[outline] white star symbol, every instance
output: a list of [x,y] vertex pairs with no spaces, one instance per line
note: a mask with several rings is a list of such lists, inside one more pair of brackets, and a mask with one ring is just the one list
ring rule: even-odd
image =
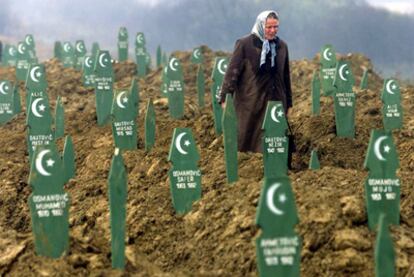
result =
[[48,167],[52,167],[54,165],[55,161],[50,158],[46,161]]
[[330,56],[332,56],[332,53],[330,52],[327,54]]
[[277,113],[278,118],[279,117],[282,117],[284,113],[282,112],[284,111],[279,110]]
[[347,69],[345,72],[348,76],[349,72]]
[[41,75],[41,73],[40,72],[36,72],[36,77],[40,77]]
[[283,203],[287,200],[287,198],[285,194],[280,194],[279,196],[279,200],[282,204]]
[[7,86],[4,87],[6,91],[7,90],[10,88]]
[[392,88],[393,90],[397,88],[398,87],[394,84],[393,83]]
[[191,144],[189,140],[186,140],[184,143],[185,146],[189,146]]
[[41,104],[39,107],[40,112],[41,111],[45,111],[45,105]]
[[123,103],[128,103],[128,99],[129,98],[126,97],[122,98]]
[[389,153],[390,149],[391,149],[390,146],[386,145],[385,147],[384,145],[384,152]]

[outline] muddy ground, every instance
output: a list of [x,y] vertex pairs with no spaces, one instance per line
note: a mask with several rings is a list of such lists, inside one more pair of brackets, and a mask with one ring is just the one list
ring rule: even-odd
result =
[[[226,183],[222,138],[215,135],[211,107],[210,93],[207,89],[205,109],[198,109],[195,85],[196,67],[189,62],[190,52],[181,52],[176,54],[183,62],[186,95],[185,116],[183,120],[170,120],[166,101],[160,98],[161,69],[153,70],[145,80],[140,80],[139,142],[137,151],[126,151],[123,155],[128,174],[127,228],[126,251],[127,261],[125,271],[111,270],[110,234],[107,180],[114,147],[110,126],[98,127],[96,123],[94,92],[82,86],[81,74],[72,69],[65,69],[55,60],[46,61],[50,98],[53,111],[57,95],[63,97],[66,121],[65,133],[72,136],[76,153],[77,176],[64,186],[72,199],[70,210],[70,251],[62,258],[54,260],[35,255],[32,235],[29,208],[27,202],[32,189],[28,183],[29,166],[25,140],[25,116],[24,112],[0,128],[0,275],[15,276],[257,276],[255,253],[255,239],[260,231],[255,225],[255,215],[262,183],[263,171],[261,154],[239,153],[239,181],[232,185]],[[310,85],[313,71],[318,67],[317,59],[296,61],[291,63],[294,108],[290,119],[297,137],[298,152],[294,155],[293,168],[289,173],[295,195],[300,221],[296,229],[303,240],[301,267],[301,276],[374,276],[374,255],[375,233],[368,229],[364,198],[364,180],[367,175],[363,165],[371,128],[382,128],[380,92],[383,80],[375,73],[369,60],[361,55],[355,54],[341,57],[350,61],[358,86],[364,66],[370,69],[369,89],[361,90],[356,87],[357,101],[356,139],[336,138],[332,100],[326,97],[321,98],[321,116],[311,116]],[[397,276],[414,276],[414,193],[412,189],[414,164],[414,88],[402,86],[404,129],[394,132],[394,139],[398,149],[401,167],[398,174],[402,181],[401,194],[401,225],[391,228],[397,255]],[[202,173],[202,199],[194,204],[192,211],[183,216],[175,215],[171,202],[167,171],[171,167],[167,158],[174,127],[191,127],[202,158],[199,163]],[[157,129],[155,147],[148,153],[144,151],[144,119],[146,104],[150,97],[155,102]],[[117,88],[128,88],[135,73],[135,65],[131,62],[115,64]],[[321,170],[313,171],[308,169],[310,154],[313,147],[318,147]],[[207,88],[214,56],[218,54],[205,47]],[[13,68],[1,68],[0,79],[15,80]],[[58,139],[58,146],[63,149],[63,139]],[[21,96],[25,93],[21,83]]]

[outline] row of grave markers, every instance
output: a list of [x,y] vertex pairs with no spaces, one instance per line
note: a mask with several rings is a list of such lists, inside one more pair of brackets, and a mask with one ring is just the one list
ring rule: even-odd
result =
[[[200,184],[198,187],[200,191],[196,190],[192,191],[187,196],[183,196],[183,194],[179,194],[172,190],[173,205],[178,207],[178,206],[182,205],[182,207],[175,210],[178,212],[186,212],[191,206],[192,202],[200,198],[201,197],[201,174],[199,170],[196,166],[197,162],[199,158],[197,153],[192,164],[188,163],[189,164],[183,163],[193,168],[191,169],[181,169],[182,163],[175,159],[173,153],[175,148],[180,154],[184,154],[190,152],[184,148],[194,144],[194,140],[190,134],[188,136],[189,138],[182,143],[182,138],[189,133],[181,132],[177,131],[178,135],[174,134],[174,147],[171,147],[170,152],[169,160],[175,164],[170,172],[170,180],[173,185],[175,180],[176,182],[174,187],[181,190],[185,188],[197,188],[197,184]],[[399,180],[395,178],[395,171],[397,167],[392,165],[390,166],[385,166],[385,170],[389,170],[387,174],[391,174],[391,178],[387,179],[378,179],[378,176],[383,176],[381,172],[379,175],[375,175],[382,170],[377,171],[373,170],[373,175],[368,177],[367,186],[373,187],[372,189],[373,193],[369,194],[375,201],[381,200],[382,192],[387,200],[399,198],[399,191],[392,192],[393,185],[399,189]],[[265,247],[275,247],[275,243],[289,247],[298,247],[300,243],[298,238],[294,238],[288,239],[284,238],[283,240],[273,239],[269,239],[268,235],[264,235],[267,231],[264,230],[261,242],[257,244],[258,248],[263,250],[263,252],[258,252],[259,266],[261,268],[261,272],[266,272],[268,266],[277,263],[284,263],[289,264],[292,259],[296,260],[292,257],[287,258],[280,260],[270,255],[270,256],[265,253],[272,253],[272,251],[276,252],[279,250],[268,250],[264,251]],[[264,144],[267,148],[264,149],[267,156],[264,155],[265,171],[265,177],[266,179],[278,178],[278,176],[273,176],[268,172],[274,172],[271,170],[266,170],[266,164],[271,164],[265,161],[275,159],[277,165],[278,161],[283,164],[284,155],[281,153],[287,153],[287,150],[283,151],[283,144],[286,144],[286,138],[283,137],[283,135],[278,137],[274,135],[281,135],[269,133],[269,137],[265,135]],[[236,151],[227,150],[229,151],[227,152],[236,153],[236,163],[237,161],[237,143],[234,137],[234,133],[235,125],[231,125],[227,125],[225,120],[226,114],[229,119],[233,118],[233,120],[228,120],[228,122],[232,122],[234,124],[235,120],[234,109],[231,98],[226,101],[227,104],[222,121],[222,125],[224,129],[225,152],[226,160],[226,169],[228,169],[227,162],[229,159],[227,158],[226,149],[236,148]],[[43,96],[47,96],[44,91],[44,95],[42,95],[43,89],[45,92],[45,89],[41,84],[37,87],[36,84],[33,86],[28,85],[28,94],[31,100],[27,102],[30,103],[30,108],[29,110],[33,113],[34,117],[41,117],[39,111],[46,111],[48,107],[42,108],[38,108],[38,102],[43,101],[35,99]],[[274,199],[275,192],[283,185],[276,182],[275,184],[270,185],[266,193],[266,207],[274,214],[281,214],[280,210],[273,201],[273,205],[269,199]],[[384,161],[388,160],[381,153],[381,143],[389,138],[384,138],[387,134],[382,134],[376,139],[372,150],[375,156],[379,160]],[[42,161],[44,156],[50,152],[54,152],[50,148],[48,153],[40,151],[36,158],[36,162],[34,162],[36,170],[42,175],[47,176],[48,172],[42,165]],[[269,120],[280,123],[281,119],[277,119],[282,114],[278,112],[277,107],[277,102],[272,104],[275,105],[268,109],[269,116],[267,116],[267,122],[271,122]],[[372,209],[376,212],[372,220],[369,220],[370,224],[370,228],[373,228],[379,220],[381,212],[387,211],[387,209],[383,209],[379,208]],[[114,111],[117,107],[122,109],[122,96],[130,92],[125,91],[121,91],[115,93],[117,101],[110,101],[114,103],[119,102],[121,105],[114,106],[112,103],[112,111]],[[30,80],[35,83],[40,82],[35,80],[38,80],[42,73],[36,75],[36,69],[41,71],[41,67],[34,66],[31,68],[35,71],[30,71],[29,76],[31,76],[33,72],[34,80],[32,77]],[[289,193],[287,193],[278,196],[278,200],[282,205],[286,200],[286,195]],[[370,161],[368,153],[366,163],[366,168],[375,168]],[[391,208],[390,214],[393,214],[396,219],[395,214],[397,214],[399,219],[399,202],[398,203],[398,208],[396,213],[395,208]],[[47,166],[53,166],[54,162],[57,158],[51,158],[46,161]],[[232,137],[227,134],[233,133],[232,139],[228,140],[233,142],[226,144],[226,137]],[[386,146],[390,147],[389,145],[385,145],[383,151],[388,152],[393,149],[386,148]],[[53,149],[53,143],[45,143],[44,147],[49,147],[50,144]],[[272,156],[271,153],[281,154],[276,159],[274,158],[278,156]],[[282,133],[283,127],[280,128],[274,128]],[[393,217],[389,215],[384,217],[388,220]],[[258,224],[263,229],[267,229],[267,227],[262,227],[258,219]],[[388,98],[383,96],[383,101],[391,101],[386,99]],[[263,126],[266,135],[266,127],[265,129],[266,119]],[[283,166],[280,167],[280,172],[284,172],[282,171]],[[115,153],[114,159],[119,155]],[[220,66],[220,64],[216,59],[216,63]],[[388,187],[384,189],[384,185],[388,185]],[[176,75],[172,75],[174,79],[178,74]],[[228,181],[231,182],[229,178],[229,172],[228,175]],[[262,199],[263,197],[261,195],[261,203],[263,202]],[[177,64],[173,63],[173,68]],[[346,91],[350,87],[343,89]],[[213,81],[215,81],[214,76],[213,72]],[[371,138],[373,141],[374,133]],[[105,58],[102,58],[102,61],[105,61]],[[344,75],[345,74],[350,74],[345,71]],[[261,260],[260,255],[264,258]],[[170,58],[170,62],[174,58]],[[31,89],[35,91],[31,93]],[[368,209],[369,210],[369,205],[367,202]],[[262,261],[262,265],[260,265],[260,261]],[[226,145],[231,145],[227,148]],[[183,199],[182,202],[178,199]],[[283,126],[283,119],[281,125]],[[367,188],[365,192],[369,191]],[[220,78],[220,75],[216,80]],[[43,135],[47,137],[49,135]],[[43,152],[43,156],[40,155]],[[236,165],[236,171],[237,169],[237,163]],[[261,194],[264,194],[263,190]],[[367,201],[368,201],[369,197],[367,197]],[[60,212],[56,212],[57,215]],[[396,100],[394,99],[391,97],[392,100]],[[280,102],[278,105],[281,106]],[[174,71],[171,67],[170,69]],[[150,103],[148,105],[150,108]],[[28,123],[30,121],[28,118]],[[270,174],[268,177],[266,175]],[[212,88],[212,92],[214,91]],[[138,104],[138,100],[136,103]],[[382,169],[384,170],[384,166]],[[237,172],[235,175],[237,176]],[[295,252],[296,254],[299,252]],[[182,70],[181,75],[182,77]],[[369,178],[374,177],[376,178]]]

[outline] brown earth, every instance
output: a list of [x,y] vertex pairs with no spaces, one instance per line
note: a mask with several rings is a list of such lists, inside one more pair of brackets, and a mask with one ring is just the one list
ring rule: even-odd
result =
[[[128,175],[127,232],[126,247],[127,262],[125,271],[111,270],[110,233],[107,181],[111,158],[114,150],[110,126],[97,127],[93,91],[82,86],[80,73],[72,69],[65,69],[55,60],[45,61],[52,109],[59,94],[63,98],[65,107],[65,133],[72,136],[76,153],[77,175],[65,187],[72,199],[70,211],[70,251],[62,258],[54,260],[36,255],[31,231],[30,215],[27,201],[32,189],[28,183],[29,166],[25,142],[25,113],[21,114],[0,128],[0,275],[15,276],[258,276],[255,258],[255,239],[260,231],[255,225],[255,215],[263,177],[262,154],[239,153],[239,181],[232,185],[226,183],[222,140],[214,134],[210,95],[206,93],[206,108],[198,109],[195,84],[196,67],[189,63],[190,52],[176,53],[183,63],[186,88],[186,114],[183,120],[169,119],[166,101],[160,98],[161,69],[151,72],[145,80],[140,80],[139,149],[123,153]],[[298,151],[293,160],[294,169],[289,173],[296,199],[300,220],[297,230],[303,241],[301,268],[301,276],[374,276],[373,254],[376,234],[368,229],[363,186],[367,172],[362,168],[371,129],[382,127],[380,93],[383,81],[373,70],[370,61],[361,55],[352,54],[342,58],[349,60],[358,84],[364,66],[370,69],[369,90],[355,88],[357,98],[356,139],[336,138],[332,101],[324,96],[321,100],[321,116],[311,116],[310,85],[313,71],[317,68],[317,60],[292,61],[292,80],[294,91],[294,109],[290,119],[297,136]],[[414,194],[412,190],[414,162],[414,87],[403,87],[404,129],[393,133],[400,157],[401,199],[401,225],[391,227],[397,256],[397,276],[414,276]],[[191,127],[201,155],[200,166],[202,173],[202,199],[194,204],[192,211],[183,216],[175,215],[171,202],[167,172],[171,166],[167,159],[174,127]],[[149,98],[154,99],[157,125],[156,146],[148,153],[144,151],[143,126],[146,104]],[[115,65],[117,89],[129,87],[135,68],[131,61]],[[322,170],[312,171],[307,169],[311,149],[318,148]],[[204,47],[207,62],[206,77],[210,75],[214,56],[218,54]],[[1,68],[0,79],[14,80],[14,69]],[[59,139],[58,145],[62,150],[63,140]]]

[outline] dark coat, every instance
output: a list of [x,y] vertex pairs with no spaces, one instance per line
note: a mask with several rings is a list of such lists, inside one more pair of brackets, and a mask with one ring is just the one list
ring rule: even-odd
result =
[[265,114],[268,101],[282,101],[286,113],[287,108],[292,107],[292,97],[290,77],[288,49],[287,45],[282,39],[277,39],[276,54],[276,66],[272,68],[270,58],[270,51],[266,58],[266,63],[260,69],[260,58],[262,46],[262,42],[254,33],[237,40],[234,51],[224,78],[219,102],[225,102],[225,93],[230,93],[233,95],[235,108],[238,120],[238,150],[244,152],[250,151],[257,152],[262,152],[262,131],[261,129]]

